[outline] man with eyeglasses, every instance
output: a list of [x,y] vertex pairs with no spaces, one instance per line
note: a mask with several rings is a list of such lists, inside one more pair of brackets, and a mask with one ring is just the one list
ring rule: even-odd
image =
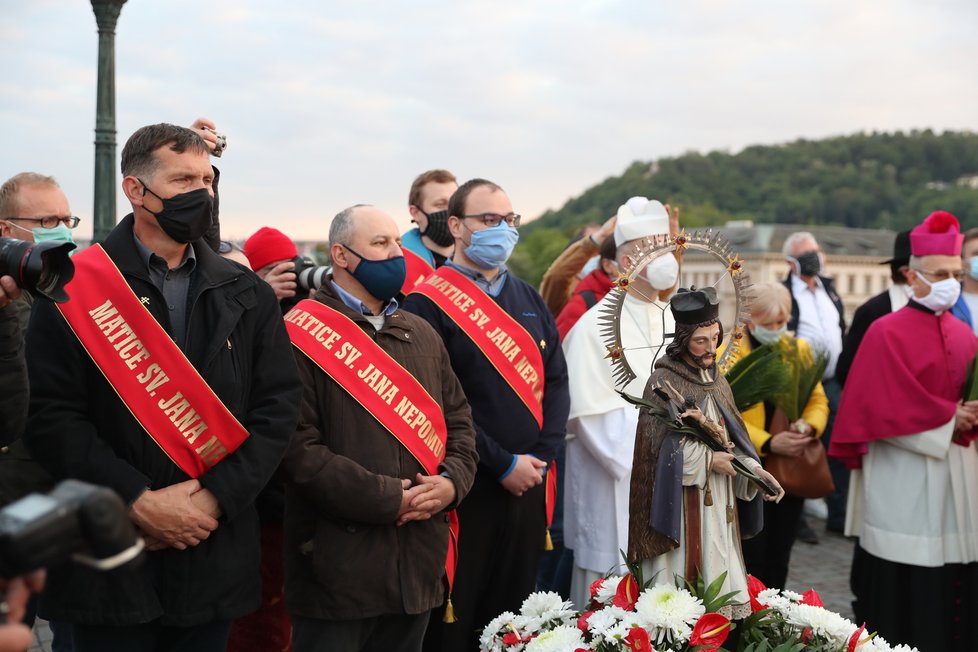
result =
[[449,652],[478,649],[479,630],[502,611],[516,611],[535,586],[537,569],[547,538],[547,497],[553,497],[555,476],[546,469],[564,440],[569,406],[567,369],[554,320],[537,290],[508,271],[505,265],[518,239],[519,215],[515,213],[508,196],[496,183],[476,178],[461,185],[448,201],[448,226],[455,243],[453,258],[419,284],[406,300],[404,308],[425,318],[441,336],[472,409],[479,463],[473,487],[459,506],[459,561],[451,598],[457,623],[443,624],[444,608],[432,613],[424,649]]
[[[8,390],[0,392],[0,422],[3,426],[0,438],[0,461],[27,456],[19,441],[27,414],[27,391],[26,362],[24,358],[24,336],[30,316],[33,298],[29,292],[16,288],[12,278],[5,276],[6,282],[0,283],[0,338],[3,384]],[[67,198],[53,177],[31,172],[23,172],[9,179],[0,186],[0,237],[31,241],[59,240],[73,242],[71,229],[77,226],[79,218],[72,216]],[[0,505],[35,487],[28,486],[18,489],[11,487],[12,470],[0,484]]]
[[978,607],[978,502],[975,497],[978,474],[978,401],[963,401],[963,389],[978,347],[978,340],[968,327],[949,313],[960,292],[962,234],[956,217],[942,210],[929,216],[910,233],[911,254],[907,276],[912,295],[907,306],[873,322],[860,345],[847,378],[829,452],[852,469],[846,534],[859,537],[853,563],[851,581],[856,622],[865,622],[892,643],[911,644],[922,650],[969,649],[972,634],[966,629]]

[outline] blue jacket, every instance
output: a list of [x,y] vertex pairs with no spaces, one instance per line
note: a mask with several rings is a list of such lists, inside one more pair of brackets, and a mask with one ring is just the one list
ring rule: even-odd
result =
[[962,292],[956,303],[951,309],[951,314],[964,322],[973,328],[974,326],[973,317],[967,304],[964,298],[963,289],[962,287]]
[[436,268],[436,262],[432,253],[423,243],[421,237],[420,230],[416,227],[403,234],[402,239],[401,246],[408,249],[419,256],[427,262],[432,268]]
[[546,462],[553,459],[558,448],[564,441],[570,401],[569,396],[567,368],[554,320],[540,295],[528,284],[510,274],[498,296],[491,298],[521,325],[540,346],[544,365],[543,428],[539,427],[526,406],[468,336],[439,308],[427,297],[414,293],[407,297],[403,309],[419,315],[429,322],[443,339],[455,371],[472,408],[480,470],[488,472],[495,478],[505,477],[511,469],[516,454],[530,454]]

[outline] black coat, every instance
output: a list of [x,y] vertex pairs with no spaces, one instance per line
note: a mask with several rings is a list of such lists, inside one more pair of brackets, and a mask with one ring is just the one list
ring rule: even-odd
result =
[[[184,551],[169,549],[148,554],[144,565],[102,574],[77,566],[51,569],[40,613],[48,619],[79,623],[114,625],[142,623],[161,618],[164,625],[185,626],[240,616],[257,608],[260,601],[258,520],[253,501],[277,466],[296,427],[300,386],[291,348],[272,289],[246,268],[221,258],[200,241],[194,244],[196,263],[188,295],[188,327],[184,353],[212,389],[251,434],[237,450],[199,478],[202,484],[216,496],[223,512],[218,527],[204,543]],[[159,489],[189,479],[142,429],[89,358],[52,302],[37,303],[27,334],[27,354],[31,384],[30,413],[25,440],[33,456],[57,478],[71,477],[112,487],[129,504],[146,488]],[[137,296],[148,299],[147,308],[169,333],[170,327],[164,297],[151,280],[133,240],[133,217],[128,215],[108,236],[103,246]]]
[[836,371],[836,377],[839,382],[844,385],[846,377],[854,359],[860,343],[869,327],[876,320],[892,312],[892,306],[889,291],[887,290],[869,299],[855,311],[849,330],[844,339],[842,351],[837,362]]

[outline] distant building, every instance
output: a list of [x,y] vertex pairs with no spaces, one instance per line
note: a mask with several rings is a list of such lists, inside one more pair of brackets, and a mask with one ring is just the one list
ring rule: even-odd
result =
[[[847,322],[851,319],[855,309],[868,299],[888,288],[890,284],[890,267],[879,263],[892,257],[895,233],[887,230],[861,229],[838,226],[755,224],[748,220],[737,220],[712,229],[724,235],[744,261],[744,267],[753,282],[783,282],[789,270],[782,253],[783,243],[790,234],[797,231],[809,231],[815,236],[826,256],[825,275],[833,279],[837,291],[844,302]],[[716,285],[721,297],[721,318],[727,328],[732,324],[734,311],[733,288],[728,280],[721,280],[725,273],[723,267],[714,259],[700,252],[690,251],[684,257],[681,283],[686,286],[693,285],[700,287]]]

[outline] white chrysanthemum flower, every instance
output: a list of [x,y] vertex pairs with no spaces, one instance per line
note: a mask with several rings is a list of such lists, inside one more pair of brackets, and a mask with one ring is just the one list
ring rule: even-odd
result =
[[785,615],[795,603],[783,596],[778,589],[767,589],[760,592],[756,598],[759,603],[768,608],[772,609],[781,614]]
[[796,592],[785,589],[780,592],[784,597],[794,602],[800,602],[804,596]]
[[790,610],[785,616],[787,621],[794,625],[811,629],[814,635],[827,640],[835,644],[846,644],[849,638],[857,628],[852,622],[838,614],[822,607],[800,604],[794,604]]
[[602,581],[596,593],[595,600],[602,604],[609,604],[616,595],[620,581],[623,579],[622,576],[610,576]]
[[686,590],[667,584],[660,584],[643,591],[637,600],[635,609],[640,625],[654,632],[653,638],[660,643],[664,641],[675,642],[684,642],[691,634],[691,626],[706,612],[703,603]]
[[624,640],[632,626],[622,622],[620,622],[604,631],[604,640],[609,641],[615,640],[620,641]]
[[542,633],[527,644],[525,650],[527,652],[571,652],[585,645],[581,632],[576,627],[564,626],[559,626],[551,630]]
[[892,652],[919,652],[917,648],[909,646],[904,644],[901,644],[891,648]]
[[515,614],[511,612],[504,612],[491,621],[484,629],[480,637],[480,649],[484,652],[500,652],[503,648],[501,641],[502,635],[498,633],[505,625],[513,623],[517,618]]
[[630,614],[621,608],[613,606],[610,606],[594,612],[588,619],[588,629],[591,634],[595,636],[606,636],[606,631],[626,619]]
[[563,609],[564,602],[560,595],[554,592],[534,592],[527,597],[522,604],[520,614],[528,618],[541,617],[548,612]]

